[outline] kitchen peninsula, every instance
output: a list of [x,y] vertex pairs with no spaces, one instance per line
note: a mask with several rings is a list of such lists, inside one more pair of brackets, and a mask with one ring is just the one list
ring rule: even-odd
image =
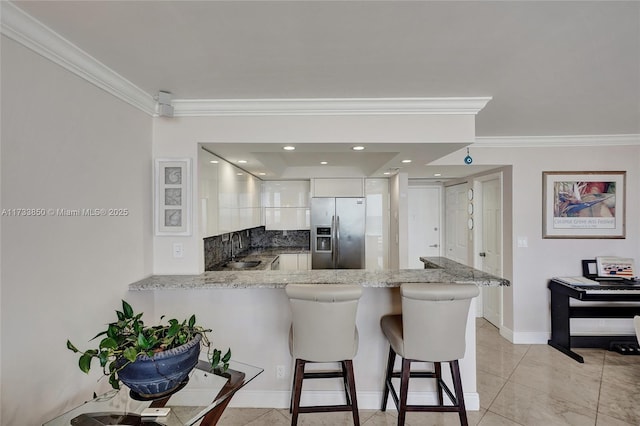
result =
[[[405,282],[431,283],[436,282],[455,283],[474,283],[480,286],[510,286],[509,281],[441,257],[421,258],[425,265],[425,269],[383,270],[308,270],[293,271],[265,270],[243,271],[208,271],[198,275],[163,275],[151,276],[131,284],[130,291],[138,297],[153,297],[155,315],[184,316],[195,312],[199,322],[213,328],[213,345],[219,348],[231,347],[234,358],[264,368],[265,372],[231,401],[233,406],[288,408],[290,399],[292,361],[288,345],[291,316],[284,288],[288,283],[359,283],[365,288],[360,301],[356,320],[359,333],[359,349],[354,361],[359,406],[363,409],[379,409],[388,347],[378,324],[382,315],[401,312],[399,285]],[[476,385],[475,303],[472,303],[467,323],[466,353],[460,364],[467,409],[478,410],[480,406]],[[339,403],[343,395],[340,381],[320,381],[309,393],[310,403]],[[436,395],[430,381],[418,381],[409,394],[435,401]],[[284,378],[275,372],[284,370]],[[267,264],[271,261],[265,257],[261,259]]]
[[408,282],[427,283],[433,282],[452,283],[472,283],[482,286],[507,286],[511,284],[507,280],[442,257],[422,257],[421,261],[425,262],[425,269],[382,270],[350,269],[292,271],[273,271],[267,270],[253,271],[208,271],[199,275],[154,275],[129,285],[130,290],[158,290],[232,288],[283,288],[290,283],[323,283],[327,284],[350,283],[358,283],[364,287],[398,287],[402,283]]

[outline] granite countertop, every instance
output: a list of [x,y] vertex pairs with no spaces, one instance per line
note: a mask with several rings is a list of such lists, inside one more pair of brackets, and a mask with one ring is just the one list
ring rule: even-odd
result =
[[208,271],[198,275],[154,275],[130,284],[129,289],[134,291],[153,290],[173,290],[227,288],[283,288],[290,283],[321,283],[325,284],[358,283],[365,287],[397,287],[401,284],[410,282],[421,283],[472,283],[482,286],[510,286],[510,281],[441,257],[420,257],[428,267],[424,269],[379,270],[347,269],[325,270],[287,271],[256,270],[242,271]]

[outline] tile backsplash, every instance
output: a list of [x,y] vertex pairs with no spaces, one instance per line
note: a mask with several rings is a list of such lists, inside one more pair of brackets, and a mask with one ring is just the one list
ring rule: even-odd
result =
[[[267,231],[264,226],[239,231],[233,233],[234,255],[239,256],[245,255],[251,251],[259,249],[274,248],[310,248],[310,230],[277,231],[271,230]],[[231,234],[225,234],[204,238],[205,270],[210,270],[231,258],[231,242],[230,238]],[[238,239],[240,237],[242,248],[239,248]],[[222,241],[225,236],[226,241]]]

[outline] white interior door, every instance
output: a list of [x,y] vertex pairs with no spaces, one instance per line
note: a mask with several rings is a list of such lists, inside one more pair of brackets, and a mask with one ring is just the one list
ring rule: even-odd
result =
[[446,200],[445,205],[446,242],[445,251],[445,256],[450,259],[466,265],[468,265],[468,241],[469,237],[468,224],[468,198],[467,184],[461,184],[452,186],[446,188],[445,193]]
[[[489,180],[480,182],[481,194],[481,227],[480,255],[482,263],[482,270],[493,275],[502,276],[502,188],[500,176]],[[482,296],[483,304],[483,316],[496,327],[500,327],[502,323],[502,287],[484,287]]]
[[409,217],[408,224],[408,258],[407,267],[411,269],[422,269],[425,265],[418,259],[422,256],[433,257],[442,255],[440,250],[441,244],[441,187],[437,186],[421,186],[411,187],[408,188],[408,213]]

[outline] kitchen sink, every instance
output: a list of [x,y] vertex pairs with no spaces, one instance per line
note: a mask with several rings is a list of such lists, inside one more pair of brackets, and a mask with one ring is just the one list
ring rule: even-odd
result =
[[253,268],[259,265],[262,262],[259,260],[255,261],[235,261],[229,262],[224,265],[224,267],[235,269],[248,269]]

